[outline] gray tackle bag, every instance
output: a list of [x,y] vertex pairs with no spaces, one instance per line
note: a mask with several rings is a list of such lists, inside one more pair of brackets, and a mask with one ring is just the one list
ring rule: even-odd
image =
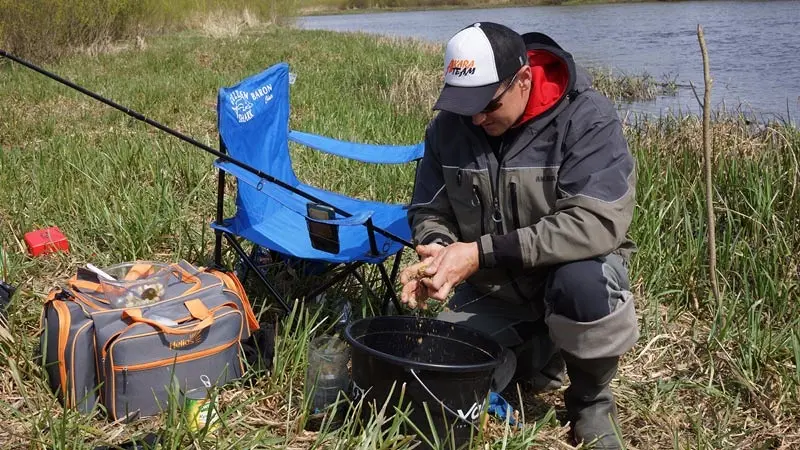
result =
[[82,269],[64,285],[50,292],[42,313],[41,356],[51,387],[65,406],[84,412],[91,412],[100,403],[112,420],[126,420],[158,414],[165,409],[171,389],[183,392],[213,384],[219,386],[241,377],[244,371],[240,342],[259,326],[241,284],[234,274],[194,266],[184,261],[171,265],[143,262],[121,264],[120,278],[103,278]]

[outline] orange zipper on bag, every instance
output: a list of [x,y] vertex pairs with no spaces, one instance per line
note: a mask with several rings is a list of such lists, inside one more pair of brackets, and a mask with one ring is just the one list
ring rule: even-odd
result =
[[[107,357],[111,357],[111,366],[114,367],[112,349],[112,347],[122,341],[136,339],[143,337],[162,334],[160,331],[153,331],[133,336],[121,338],[117,339],[121,334],[139,324],[138,323],[134,323],[111,336],[104,346],[102,357],[103,361],[105,361]],[[215,308],[210,311],[213,314],[222,307],[231,307],[232,311],[221,315],[215,319],[219,320],[230,314],[239,314],[241,317],[241,312],[235,306],[237,305],[230,303],[226,303]],[[191,319],[191,316],[187,316],[182,319]],[[241,322],[240,324],[240,335],[241,333]],[[235,340],[239,340],[238,336]]]
[[227,343],[193,353],[178,356],[171,358],[166,358],[159,360],[150,362],[124,366],[112,366],[113,372],[120,372],[124,370],[135,371],[145,370],[172,365],[204,358],[222,352],[238,342],[238,338],[236,338]]

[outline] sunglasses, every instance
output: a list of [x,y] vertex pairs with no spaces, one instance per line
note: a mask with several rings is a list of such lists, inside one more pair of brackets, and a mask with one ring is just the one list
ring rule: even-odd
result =
[[510,81],[500,94],[496,97],[492,99],[480,113],[484,114],[488,114],[493,112],[499,109],[502,105],[501,99],[511,88],[514,84],[519,72],[517,72],[511,79]]

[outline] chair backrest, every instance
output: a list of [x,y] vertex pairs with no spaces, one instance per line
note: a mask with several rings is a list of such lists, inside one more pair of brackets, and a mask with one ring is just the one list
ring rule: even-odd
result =
[[217,107],[219,132],[226,150],[232,157],[295,187],[299,182],[292,168],[288,144],[289,122],[289,68],[287,63],[278,63],[260,73],[245,79],[236,85],[219,90]]

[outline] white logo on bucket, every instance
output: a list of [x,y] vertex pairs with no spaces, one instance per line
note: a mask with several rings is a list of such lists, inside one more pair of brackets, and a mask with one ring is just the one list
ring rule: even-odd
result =
[[473,403],[466,413],[463,412],[462,409],[458,409],[457,412],[459,418],[465,421],[473,422],[479,418],[482,411],[485,400],[479,404],[478,402]]
[[367,390],[364,389],[359,386],[354,382],[352,384],[351,396],[353,397],[353,401],[356,402],[362,398],[366,396]]

